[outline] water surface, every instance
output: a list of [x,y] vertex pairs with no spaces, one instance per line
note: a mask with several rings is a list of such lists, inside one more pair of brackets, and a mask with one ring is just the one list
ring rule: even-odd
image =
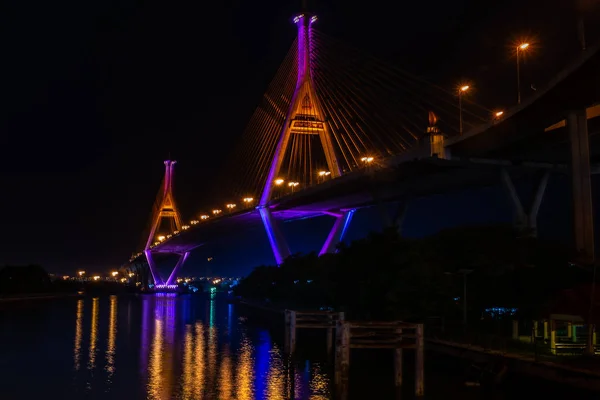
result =
[[[0,380],[3,400],[40,399],[143,399],[166,400],[174,399],[269,400],[290,398],[285,394],[292,392],[295,399],[331,399],[331,366],[324,352],[324,340],[309,344],[310,338],[299,338],[299,358],[292,368],[283,355],[278,334],[273,334],[265,327],[251,325],[239,316],[235,306],[215,297],[191,296],[141,295],[137,296],[111,296],[4,304],[0,309]],[[426,371],[426,399],[487,399],[506,400],[529,393],[539,396],[575,393],[561,388],[552,388],[547,382],[528,381],[512,387],[490,391],[464,387],[464,375],[461,371],[438,360],[428,359]],[[351,370],[351,399],[375,398],[380,399],[394,398],[391,354],[357,354],[353,352]],[[412,381],[411,360],[407,357],[405,398],[411,398]]]

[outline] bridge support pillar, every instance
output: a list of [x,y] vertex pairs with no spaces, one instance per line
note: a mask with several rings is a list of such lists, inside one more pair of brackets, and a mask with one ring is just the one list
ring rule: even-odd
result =
[[397,230],[399,235],[402,235],[402,228],[407,212],[409,203],[409,199],[404,199],[398,206],[392,222],[393,222],[393,226],[395,226]]
[[571,163],[571,171],[573,194],[573,213],[575,244],[576,250],[581,261],[588,263],[592,263],[595,257],[594,246],[593,212],[591,188],[591,174],[588,131],[586,114],[585,110],[572,111],[567,115],[566,122],[567,131],[570,139],[572,160]]
[[184,254],[180,255],[180,257],[177,263],[173,269],[169,277],[166,282],[167,286],[176,284],[175,283],[178,270],[182,267],[189,255],[189,252],[185,252]]
[[544,172],[540,180],[536,189],[534,198],[528,213],[526,212],[522,202],[518,195],[517,191],[507,171],[503,168],[502,173],[502,180],[509,194],[515,210],[516,218],[516,228],[526,236],[535,237],[537,236],[537,217],[545,192],[550,174],[549,171]]
[[154,282],[155,285],[159,285],[163,284],[163,282],[159,275],[157,267],[153,259],[152,254],[150,249],[145,249],[144,253],[146,257],[150,271],[152,275]]
[[356,210],[352,209],[344,212],[338,215],[336,215],[336,219],[332,228],[320,252],[319,251],[319,256],[328,253],[332,253],[336,252],[338,244],[342,241],[345,234],[349,226],[353,216]]
[[290,251],[282,231],[281,231],[277,222],[274,218],[268,206],[259,206],[257,208],[262,220],[276,261],[278,265],[282,265],[286,258],[290,256]]

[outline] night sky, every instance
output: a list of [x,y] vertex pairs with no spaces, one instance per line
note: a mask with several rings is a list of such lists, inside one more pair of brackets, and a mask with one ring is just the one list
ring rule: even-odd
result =
[[[70,0],[46,1],[11,1],[0,14],[1,59],[0,96],[0,131],[4,166],[0,171],[2,187],[1,206],[4,213],[0,233],[0,265],[38,263],[52,272],[68,273],[80,268],[105,272],[125,262],[138,245],[162,177],[164,158],[176,158],[176,197],[185,220],[212,205],[207,194],[220,184],[214,179],[294,39],[295,29],[289,19],[300,6],[300,1],[194,1]],[[519,37],[533,38],[536,53],[524,61],[523,84],[543,84],[567,53],[578,50],[574,1],[380,1],[358,2],[322,0],[310,7],[320,15],[318,29],[441,85],[451,87],[463,78],[476,81],[474,99],[490,108],[511,106],[514,102],[514,60],[509,47]],[[406,233],[417,237],[454,224],[510,221],[511,210],[507,200],[494,188],[428,199],[416,203],[406,221]],[[219,244],[198,253],[186,271],[204,273],[207,267],[199,261],[210,255],[216,257],[209,274],[243,274],[259,262],[271,262],[263,232],[236,239],[238,250],[233,257],[230,244]],[[357,238],[376,226],[371,214],[359,215],[349,237]],[[563,217],[548,213],[562,235],[568,227],[568,198],[558,196],[564,204]],[[297,243],[313,227],[328,225],[327,221],[287,228]],[[298,246],[292,241],[293,250],[307,251],[325,236],[325,230]],[[598,19],[597,7],[589,6],[585,13],[590,29]]]

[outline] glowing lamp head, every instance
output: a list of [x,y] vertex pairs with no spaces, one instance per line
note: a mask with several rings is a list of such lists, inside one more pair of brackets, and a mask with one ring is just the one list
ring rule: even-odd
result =
[[293,22],[296,23],[297,23],[304,18],[304,14],[299,14],[301,15],[298,15],[293,18]]
[[290,187],[295,187],[299,185],[299,182],[289,182],[288,185]]
[[361,161],[365,163],[369,163],[373,162],[374,158],[370,156],[365,156],[367,157],[363,157],[362,156]]
[[232,209],[236,207],[236,204],[230,203],[231,204],[227,204],[226,207],[231,210]]
[[316,22],[318,19],[319,18],[315,15],[314,15],[310,18],[310,22],[311,24]]
[[460,93],[461,92],[465,92],[469,90],[470,88],[470,86],[468,85],[464,85],[459,88]]
[[317,174],[322,177],[325,176],[329,175],[332,173],[329,171],[321,171]]
[[85,273],[85,271],[78,271],[78,275],[81,276],[83,276]]
[[161,235],[157,237],[158,241],[163,241],[167,238],[163,235]]
[[531,45],[528,43],[523,43],[518,46],[519,51],[520,50],[525,50]]
[[498,112],[494,112],[496,113],[494,114],[496,118],[502,117],[501,116],[505,113],[502,111],[496,111]]
[[221,213],[223,211],[219,209],[215,209],[211,211],[213,212],[212,213],[215,215],[217,215]]
[[277,185],[282,185],[284,182],[284,180],[280,178],[277,179],[273,182]]
[[209,216],[207,215],[201,215],[200,218],[201,220],[205,220],[209,218]]
[[117,271],[113,271],[112,273],[111,271],[111,275],[114,277],[115,277],[119,274],[118,273]]
[[247,203],[251,203],[254,199],[251,197],[247,197],[243,199],[243,202]]

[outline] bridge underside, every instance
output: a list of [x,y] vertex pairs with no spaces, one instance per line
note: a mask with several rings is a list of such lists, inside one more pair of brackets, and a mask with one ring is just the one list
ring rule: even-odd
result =
[[[409,198],[422,197],[477,187],[500,184],[502,171],[506,169],[514,179],[531,177],[543,170],[549,170],[560,173],[568,171],[566,166],[554,166],[539,164],[523,164],[517,165],[506,162],[488,162],[464,160],[445,160],[434,158],[426,158],[402,163],[396,167],[366,171],[355,172],[273,201],[269,205],[275,219],[284,222],[316,217],[376,205],[375,200],[391,203]],[[211,242],[225,240],[231,236],[231,232],[239,232],[262,227],[262,221],[258,210],[247,210],[203,222],[153,248],[153,252],[183,254]]]

